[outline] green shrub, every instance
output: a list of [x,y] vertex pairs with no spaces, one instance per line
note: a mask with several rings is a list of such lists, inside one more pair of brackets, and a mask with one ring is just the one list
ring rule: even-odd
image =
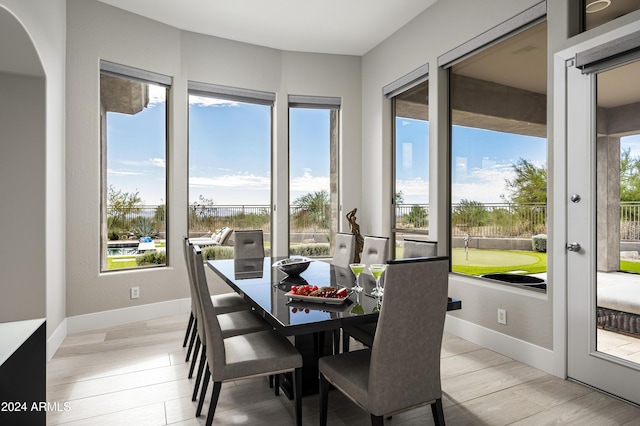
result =
[[234,248],[230,246],[209,246],[207,247],[202,247],[202,254],[203,258],[207,260],[230,259],[234,259]]
[[310,257],[316,257],[329,256],[330,254],[329,243],[315,243],[313,244],[308,244],[292,245],[290,248],[290,255],[296,255]]
[[137,266],[156,265],[166,265],[166,250],[156,250],[154,251],[148,251],[142,254],[136,256],[136,262]]
[[547,235],[545,234],[537,234],[532,237],[532,248],[534,251],[546,253],[547,249]]

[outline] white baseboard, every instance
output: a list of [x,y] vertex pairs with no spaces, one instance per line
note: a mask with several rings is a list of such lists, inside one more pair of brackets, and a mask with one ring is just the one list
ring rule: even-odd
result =
[[65,318],[60,324],[53,332],[47,340],[47,363],[51,360],[62,343],[67,335],[67,319]]
[[95,330],[141,321],[159,318],[167,316],[189,313],[191,309],[191,299],[185,298],[125,308],[67,317],[67,333],[71,334]]
[[550,374],[555,375],[557,370],[555,367],[555,355],[553,351],[498,332],[461,319],[447,315],[445,323],[445,331],[513,359],[526,364]]
[[47,362],[51,360],[62,343],[68,334],[97,330],[109,327],[185,313],[191,312],[191,298],[180,299],[113,310],[75,316],[65,318],[47,340]]

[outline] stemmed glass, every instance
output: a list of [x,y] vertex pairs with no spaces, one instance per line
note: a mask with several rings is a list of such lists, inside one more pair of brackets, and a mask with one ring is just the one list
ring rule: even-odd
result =
[[383,296],[383,289],[380,284],[380,279],[384,272],[386,268],[386,264],[373,264],[369,266],[369,269],[376,281],[376,285],[374,289],[371,294],[371,295],[375,297],[379,297]]
[[355,285],[351,288],[355,291],[359,293],[364,289],[360,286],[359,277],[364,270],[365,266],[365,264],[357,263],[353,263],[349,265],[349,266],[356,278]]

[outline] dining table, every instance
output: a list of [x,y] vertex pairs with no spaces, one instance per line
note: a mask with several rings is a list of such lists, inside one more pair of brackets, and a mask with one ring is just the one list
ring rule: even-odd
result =
[[[360,274],[360,284],[364,289],[360,292],[351,291],[347,298],[339,300],[328,300],[324,303],[296,300],[288,294],[293,286],[312,285],[351,289],[355,283],[355,277],[349,268],[340,267],[321,260],[312,259],[307,269],[298,275],[288,276],[273,264],[287,257],[266,257],[251,259],[231,259],[207,260],[210,269],[236,292],[240,294],[256,313],[262,317],[276,330],[285,336],[291,336],[294,344],[303,357],[303,384],[302,395],[318,393],[318,375],[317,362],[320,357],[336,352],[340,341],[338,331],[344,326],[373,322],[377,321],[383,298],[370,296],[375,284],[374,277],[367,273]],[[447,311],[461,309],[461,300],[449,297]],[[281,383],[284,393],[291,397],[291,383],[285,376]]]

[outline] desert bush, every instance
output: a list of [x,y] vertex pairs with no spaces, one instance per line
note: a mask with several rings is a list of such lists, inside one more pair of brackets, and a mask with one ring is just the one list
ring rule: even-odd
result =
[[532,248],[534,251],[541,252],[545,252],[546,254],[547,248],[547,235],[545,234],[537,234],[532,237]]
[[142,254],[136,256],[136,262],[137,266],[158,265],[166,265],[166,250],[156,250],[154,251],[148,251]]
[[330,249],[328,243],[314,243],[312,244],[308,244],[292,245],[290,248],[290,255],[296,255],[310,257],[320,257],[325,256],[325,257],[330,255]]

